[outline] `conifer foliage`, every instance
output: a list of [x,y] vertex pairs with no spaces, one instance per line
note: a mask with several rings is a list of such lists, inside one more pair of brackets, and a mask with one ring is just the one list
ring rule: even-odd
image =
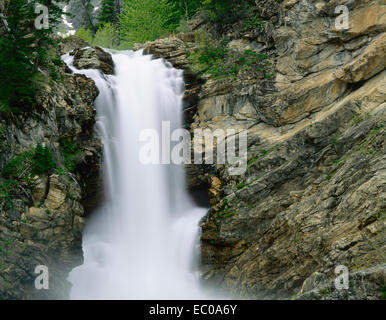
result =
[[[4,10],[0,23],[2,24],[0,40],[0,113],[9,113],[14,111],[27,110],[31,105],[36,88],[34,87],[35,77],[38,72],[39,66],[44,64],[47,57],[47,53],[48,47],[55,44],[51,37],[54,32],[56,25],[60,22],[63,11],[57,2],[68,2],[69,0],[59,1],[55,2],[51,0],[13,0],[5,2]],[[48,28],[35,28],[35,21],[39,14],[34,11],[37,4],[45,5],[48,9]]]
[[99,16],[99,23],[103,24],[107,23],[111,23],[115,25],[117,25],[119,19],[120,9],[120,1],[118,0],[102,0],[101,10]]
[[3,20],[4,26],[3,30],[4,34],[0,38],[0,112],[10,111],[12,107],[30,102],[33,93],[32,84],[32,78],[35,72],[33,60],[32,47],[34,39],[26,36],[31,33],[30,26],[31,12],[26,6],[24,0],[13,0],[11,5],[7,6],[7,18]]
[[174,12],[174,5],[167,0],[126,0],[124,3],[124,8],[120,18],[120,28],[122,40],[131,44],[144,42],[158,38],[173,30],[175,26],[171,24]]

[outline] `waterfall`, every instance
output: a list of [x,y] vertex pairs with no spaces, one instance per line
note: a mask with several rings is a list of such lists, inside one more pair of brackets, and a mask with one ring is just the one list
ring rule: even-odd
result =
[[144,165],[138,160],[141,144],[139,137],[143,129],[156,129],[160,134],[162,121],[170,121],[171,128],[182,128],[182,95],[184,88],[182,71],[174,69],[170,64],[160,59],[154,60],[140,52],[122,51],[111,52],[115,66],[115,75],[105,75],[97,70],[78,70],[73,67],[73,56],[67,55],[61,57],[75,73],[81,73],[94,80],[100,92],[95,102],[97,113],[97,129],[101,136],[104,148],[103,165],[104,186],[106,195],[104,202],[94,213],[87,222],[83,236],[84,264],[72,270],[68,279],[72,284],[71,299],[195,299],[206,298],[199,284],[198,266],[199,238],[199,220],[205,215],[206,209],[196,207],[186,192],[183,166],[173,165]]

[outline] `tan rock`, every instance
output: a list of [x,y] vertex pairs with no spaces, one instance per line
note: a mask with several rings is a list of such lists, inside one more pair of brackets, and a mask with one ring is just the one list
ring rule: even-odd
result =
[[65,186],[61,183],[58,175],[52,175],[50,178],[50,186],[47,198],[45,202],[45,206],[49,209],[51,210],[55,210],[61,207],[63,204],[66,198],[66,191]]
[[381,71],[386,68],[386,33],[385,33],[376,38],[366,49],[363,53],[348,64],[343,66],[337,73],[337,77],[343,81],[346,81],[352,83],[358,82],[366,80],[370,78]]
[[288,101],[288,105],[282,109],[278,109],[280,120],[280,124],[296,122],[301,115],[310,112],[320,109],[330,104],[338,98],[346,90],[346,84],[342,81],[336,78],[330,70],[297,82],[288,89],[283,91],[277,99],[275,104],[279,106],[284,104],[284,100]]
[[40,208],[32,207],[28,209],[27,217],[31,218],[35,220],[39,220],[43,219],[43,220],[47,219],[47,215],[45,212],[46,209]]
[[384,1],[374,1],[373,0],[374,4],[367,4],[355,10],[350,14],[349,19],[349,28],[347,32],[350,37],[356,37],[363,34],[367,34],[371,32],[378,31],[384,31],[386,28],[386,6]]

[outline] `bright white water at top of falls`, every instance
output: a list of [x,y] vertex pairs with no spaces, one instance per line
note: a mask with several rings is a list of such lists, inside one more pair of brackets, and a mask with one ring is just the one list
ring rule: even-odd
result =
[[199,279],[196,266],[199,249],[199,221],[205,214],[206,210],[195,206],[186,193],[183,168],[175,165],[142,165],[139,160],[139,152],[141,145],[139,138],[142,129],[155,129],[161,131],[162,121],[170,121],[172,130],[181,127],[182,111],[182,94],[184,86],[182,73],[161,60],[151,60],[151,56],[145,56],[140,52],[125,51],[112,53],[115,66],[115,76],[106,76],[95,70],[76,70],[72,65],[73,57],[66,55],[62,57],[74,72],[83,74],[95,80],[100,92],[95,104],[97,111],[97,127],[100,133],[104,147],[104,157],[103,162],[106,199],[86,224],[83,240],[84,264],[72,270],[68,278],[73,286],[71,292],[71,299],[196,299],[205,298],[199,285]]

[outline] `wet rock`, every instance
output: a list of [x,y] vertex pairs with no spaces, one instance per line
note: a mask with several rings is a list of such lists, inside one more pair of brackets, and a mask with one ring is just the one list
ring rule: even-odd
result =
[[90,47],[88,48],[80,49],[73,52],[74,58],[74,66],[79,69],[97,69],[101,71],[106,74],[114,74],[114,64],[111,55],[99,47]]

